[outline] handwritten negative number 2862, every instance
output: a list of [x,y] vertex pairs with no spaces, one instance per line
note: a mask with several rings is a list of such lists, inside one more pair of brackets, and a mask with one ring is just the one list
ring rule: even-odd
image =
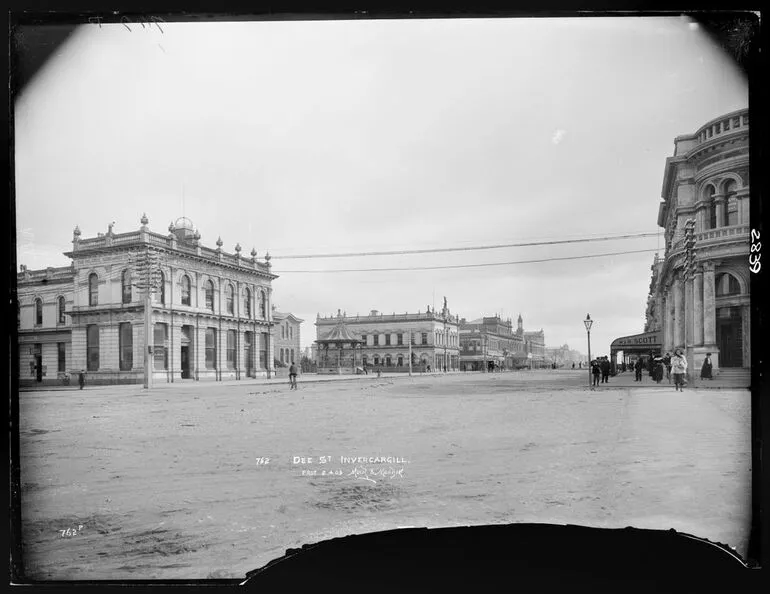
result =
[[761,268],[761,244],[758,240],[760,239],[760,234],[757,230],[753,229],[751,231],[751,244],[749,260],[750,270],[754,273],[758,273]]

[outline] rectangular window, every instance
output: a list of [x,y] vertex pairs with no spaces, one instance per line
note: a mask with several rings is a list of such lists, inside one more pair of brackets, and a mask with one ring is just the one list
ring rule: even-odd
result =
[[61,343],[57,343],[58,357],[58,364],[57,368],[58,372],[66,372],[66,343],[59,342]]
[[366,345],[367,345],[367,336],[366,334],[362,334],[361,339],[363,344]]
[[97,325],[92,324],[87,326],[86,335],[87,333],[87,371],[98,371],[99,367],[99,329]]
[[377,334],[373,335],[373,344],[374,346],[378,346],[379,344],[379,336],[380,335]]
[[164,323],[155,323],[154,327],[153,346],[153,357],[154,369],[159,370],[166,370],[168,367],[168,352],[167,348],[168,332],[168,325]]
[[390,334],[386,334],[385,337],[385,345],[391,345],[391,336]]
[[401,333],[397,334],[397,345],[403,345],[403,335],[404,334]]
[[131,323],[125,322],[119,324],[119,369],[122,371],[127,371],[132,369],[133,365],[133,336]]
[[236,330],[227,330],[227,365],[228,369],[236,369]]
[[428,343],[428,338],[427,333],[422,333],[421,336],[421,344],[423,345],[427,345]]
[[216,369],[217,353],[217,344],[216,346],[217,330],[214,328],[207,328],[205,338],[205,353],[206,369]]

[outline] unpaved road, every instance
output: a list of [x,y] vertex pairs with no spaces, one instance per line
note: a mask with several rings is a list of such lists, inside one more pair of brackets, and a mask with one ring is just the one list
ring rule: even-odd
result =
[[[583,373],[476,374],[305,384],[295,393],[286,386],[187,384],[160,387],[149,394],[134,386],[20,394],[23,539],[27,576],[37,579],[119,579],[239,578],[295,546],[341,535],[409,526],[439,526],[536,521],[607,527],[671,528],[731,545],[745,556],[750,518],[750,393],[746,390],[691,390],[681,393],[659,388],[585,390]],[[340,457],[392,456],[390,463],[341,463]],[[293,464],[295,456],[314,457],[313,464]]]

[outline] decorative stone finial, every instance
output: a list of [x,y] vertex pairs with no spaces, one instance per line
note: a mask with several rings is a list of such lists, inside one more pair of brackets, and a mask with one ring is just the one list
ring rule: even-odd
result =
[[173,220],[168,227],[169,232],[173,233],[175,230],[175,226]]
[[268,268],[271,267],[271,262],[270,264],[271,257],[268,250],[265,256],[266,265]]
[[256,258],[257,254],[257,252],[255,248],[253,248],[250,253],[252,259]]
[[221,237],[222,236],[218,237],[217,242],[216,240],[217,249],[221,251],[221,250],[223,243]]
[[76,225],[75,229],[74,227],[73,235],[75,238],[79,238],[81,234],[81,229],[80,231],[79,226]]
[[242,249],[242,248],[238,242],[235,247],[235,250],[239,255]]
[[146,213],[143,213],[142,217],[140,220],[140,221],[143,226],[147,226],[149,222],[149,220],[147,217]]
[[194,233],[193,238],[195,241],[199,241],[201,239],[201,235],[198,230],[197,227]]

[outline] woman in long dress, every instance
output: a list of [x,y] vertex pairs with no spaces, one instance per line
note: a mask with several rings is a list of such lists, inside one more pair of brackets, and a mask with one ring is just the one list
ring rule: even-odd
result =
[[701,376],[700,374],[701,379],[713,379],[712,374],[712,370],[713,366],[710,358],[712,353],[707,353],[704,360],[701,371]]

